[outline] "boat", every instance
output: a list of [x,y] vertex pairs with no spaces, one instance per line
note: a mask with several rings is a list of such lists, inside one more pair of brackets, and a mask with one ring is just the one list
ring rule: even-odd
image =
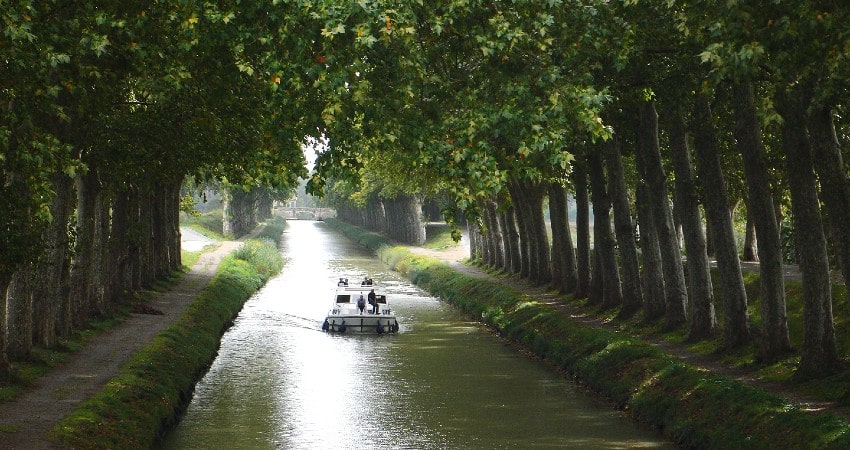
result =
[[[339,283],[336,288],[333,303],[322,326],[322,331],[344,333],[372,333],[376,334],[395,333],[399,331],[399,324],[396,316],[388,304],[385,289],[378,285],[368,284],[353,285]],[[374,292],[374,305],[369,303],[369,299],[372,292]]]

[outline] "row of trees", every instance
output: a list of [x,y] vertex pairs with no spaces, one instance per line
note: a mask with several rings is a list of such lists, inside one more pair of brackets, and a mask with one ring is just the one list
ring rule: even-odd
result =
[[[343,192],[360,206],[370,198],[445,195],[472,220],[485,225],[486,255],[541,283],[569,274],[571,239],[558,224],[550,248],[541,211],[544,197],[557,209],[565,188],[577,197],[582,221],[591,199],[594,206],[594,276],[588,276],[590,236],[581,225],[576,236],[576,291],[600,294],[599,301],[662,318],[671,326],[687,323],[694,339],[713,332],[717,324],[706,273],[702,213],[722,272],[724,334],[730,347],[752,340],[731,227],[730,206],[743,200],[755,226],[762,269],[761,357],[770,360],[789,350],[781,267],[783,255],[777,216],[791,216],[806,298],[801,374],[829,372],[837,363],[828,276],[830,247],[846,274],[850,256],[847,174],[842,157],[843,102],[847,89],[848,7],[836,2],[777,0],[761,6],[742,1],[540,0],[485,1],[477,0],[307,0],[288,2],[101,2],[77,6],[16,0],[1,8],[0,163],[0,292],[7,294],[1,313],[0,371],[8,370],[8,337],[28,339],[29,332],[8,318],[9,313],[49,310],[62,301],[18,292],[44,264],[74,281],[58,291],[97,291],[70,308],[90,313],[99,300],[136,287],[116,282],[109,289],[93,273],[122,265],[149,242],[158,255],[144,272],[158,273],[180,261],[173,250],[177,188],[185,175],[224,179],[235,185],[289,188],[304,169],[300,146],[306,137],[328,140],[309,185],[313,192]],[[687,281],[673,225],[681,217],[688,258]],[[639,229],[639,257],[633,230]]]
[[[320,47],[329,74],[339,77],[338,89],[325,97],[325,124],[330,147],[319,158],[311,188],[330,191],[356,177],[367,178],[353,198],[391,186],[409,194],[449,193],[454,204],[482,227],[472,240],[485,261],[540,283],[549,283],[630,314],[640,310],[649,319],[662,318],[668,327],[687,326],[693,340],[717,334],[720,313],[726,345],[733,349],[759,336],[759,359],[773,361],[790,351],[782,270],[783,244],[779,226],[790,218],[795,256],[802,272],[805,306],[799,375],[814,376],[832,372],[840,363],[835,343],[829,272],[831,254],[846,279],[850,279],[850,214],[843,115],[848,80],[849,8],[836,2],[777,0],[765,5],[739,1],[669,2],[582,0],[488,2],[449,0],[435,2],[363,2],[338,9],[327,21]],[[761,330],[751,329],[730,209],[743,202],[754,227],[761,270]],[[716,312],[706,250],[708,237],[717,259],[723,308]],[[577,199],[578,227],[574,243],[566,219],[566,191]],[[542,208],[546,197],[552,210],[551,246]],[[675,225],[682,226],[688,265],[685,271]],[[593,236],[589,231],[589,204],[593,209]]]
[[[112,1],[78,4],[21,0],[4,3],[0,11],[0,140],[0,377],[10,372],[10,361],[28,358],[34,345],[50,347],[95,317],[110,312],[117,299],[128,296],[181,267],[179,225],[180,187],[187,174],[199,180],[226,180],[231,187],[231,216],[253,218],[253,207],[271,198],[251,192],[256,187],[283,194],[296,185],[298,176],[306,174],[300,143],[307,132],[311,108],[307,95],[292,95],[315,77],[304,73],[302,60],[312,63],[311,38],[294,32],[302,23],[299,15],[261,3],[141,2]],[[236,226],[247,228],[252,224],[236,221]]]

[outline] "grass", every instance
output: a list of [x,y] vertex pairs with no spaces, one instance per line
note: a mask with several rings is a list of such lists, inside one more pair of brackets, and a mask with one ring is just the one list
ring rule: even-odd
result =
[[180,224],[196,231],[201,234],[214,240],[226,240],[223,232],[222,221],[223,213],[221,209],[214,209],[204,213],[199,216],[181,215]]
[[426,241],[422,246],[422,247],[433,250],[442,250],[458,246],[460,244],[452,239],[450,226],[446,224],[432,223],[426,224]]
[[[628,333],[620,333],[584,326],[571,320],[556,308],[495,282],[472,278],[456,272],[440,261],[414,254],[404,247],[392,247],[389,241],[376,238],[373,234],[335,221],[328,221],[359,242],[368,242],[385,262],[431,293],[453,304],[470,317],[483,321],[501,335],[533,352],[559,370],[565,371],[585,385],[609,398],[639,421],[661,430],[667,437],[685,447],[716,448],[850,448],[850,426],[844,419],[800,410],[779,397],[742,383],[691,367],[658,350],[640,338],[651,334],[699,352],[718,354],[766,379],[790,380],[796,361],[795,357],[760,366],[752,364],[756,344],[725,354],[719,339],[687,344],[683,328],[662,334],[659,323],[645,323],[639,314],[623,322],[610,310],[603,311],[583,300],[564,299],[588,313],[608,318],[627,328]],[[833,399],[846,390],[846,374],[798,383],[795,388]],[[793,284],[788,289],[789,321],[799,320],[791,314],[801,314],[799,291]],[[843,333],[841,346],[847,338],[845,318],[836,318],[837,333]],[[748,274],[746,278],[748,292],[758,291],[758,278]],[[792,342],[800,342],[799,330],[791,329]],[[752,300],[751,315],[757,315],[757,298]]]
[[152,448],[157,440],[174,422],[190,399],[195,382],[214,360],[221,336],[230,325],[246,300],[268,280],[284,264],[275,246],[267,240],[246,242],[247,250],[241,249],[224,260],[215,276],[178,321],[157,336],[152,343],[134,355],[122,368],[118,376],[114,378],[98,393],[90,398],[51,431],[50,436],[53,441],[71,448]]

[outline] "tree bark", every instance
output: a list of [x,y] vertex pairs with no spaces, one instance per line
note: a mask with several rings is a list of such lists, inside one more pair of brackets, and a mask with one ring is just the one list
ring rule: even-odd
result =
[[662,166],[658,138],[658,117],[653,100],[639,104],[639,126],[636,134],[637,148],[644,165],[648,198],[658,234],[665,288],[665,321],[668,329],[686,323],[687,294],[682,263],[682,257],[674,227],[666,185],[666,177]]
[[521,269],[519,273],[521,278],[530,279],[532,273],[536,273],[536,261],[533,261],[534,257],[531,242],[532,226],[531,222],[528,202],[524,195],[524,193],[515,179],[508,183],[508,187],[512,200],[511,202],[515,210],[518,228],[521,260]]
[[533,229],[532,230],[532,240],[535,257],[537,261],[537,272],[531,279],[538,284],[545,284],[551,282],[551,252],[547,227],[545,221],[543,206],[545,194],[545,188],[539,183],[533,183],[529,182],[526,189],[529,194],[531,216]]
[[183,177],[174,178],[170,183],[170,191],[167,198],[168,206],[166,211],[167,216],[169,247],[169,261],[170,265],[169,269],[173,272],[181,269],[182,265],[181,246],[181,236],[179,219],[180,215],[180,192],[183,181]]
[[633,223],[631,216],[619,141],[614,137],[604,144],[606,166],[608,170],[608,189],[612,203],[614,214],[614,227],[620,255],[622,291],[622,309],[620,313],[623,316],[630,316],[642,306],[643,298]]
[[488,231],[491,235],[491,243],[492,247],[491,264],[495,267],[502,270],[505,268],[504,253],[502,246],[502,241],[501,230],[498,218],[497,205],[492,201],[486,201],[486,209],[488,224]]
[[53,178],[55,195],[51,203],[52,221],[44,236],[44,250],[37,262],[35,269],[37,282],[33,287],[33,338],[36,345],[49,348],[56,344],[57,338],[60,332],[68,318],[63,316],[63,305],[67,305],[68,278],[70,267],[68,228],[72,207],[72,180],[64,175],[58,175]]
[[6,352],[10,360],[17,361],[28,359],[32,353],[33,343],[33,297],[32,293],[33,273],[33,264],[25,264],[20,266],[17,272],[13,275],[12,280],[8,287],[5,299],[6,305]]
[[577,246],[576,250],[577,272],[577,280],[575,292],[575,298],[588,298],[591,278],[590,257],[590,236],[589,203],[587,187],[587,178],[586,163],[577,159],[574,166],[573,174],[573,178],[575,189],[577,216],[576,214],[577,230]]
[[510,252],[509,272],[513,274],[517,274],[521,273],[522,267],[522,259],[520,247],[519,234],[517,229],[516,208],[512,205],[505,211],[504,215],[505,227],[503,233],[506,243],[506,248],[510,248]]
[[713,237],[723,303],[725,321],[724,330],[725,346],[732,348],[742,345],[751,339],[747,306],[747,301],[731,216],[728,206],[729,202],[717,146],[717,135],[708,97],[700,93],[696,96],[692,126],[695,136],[695,148],[698,159],[698,170],[703,192],[703,202],[708,223],[708,228]]
[[707,254],[702,220],[700,216],[698,195],[692,167],[691,157],[686,134],[686,126],[681,109],[676,106],[669,110],[668,122],[669,126],[670,147],[675,173],[675,185],[677,202],[682,221],[682,228],[687,254],[687,271],[690,289],[689,296],[691,303],[689,339],[698,340],[711,337],[717,330],[717,324],[709,260]]
[[746,227],[742,261],[757,262],[758,258],[756,247],[757,245],[757,236],[754,223],[750,209],[749,204],[747,204]]
[[594,221],[594,256],[600,264],[602,289],[602,307],[611,308],[622,306],[623,298],[615,247],[615,240],[611,230],[611,220],[610,216],[611,202],[606,189],[606,182],[603,164],[602,148],[599,148],[588,156],[588,171],[591,189],[591,200],[593,205]]
[[93,304],[93,273],[101,267],[95,257],[96,249],[96,236],[99,225],[97,219],[99,213],[97,199],[99,195],[100,185],[96,170],[93,166],[87,174],[76,179],[77,193],[77,219],[76,228],[77,242],[71,276],[71,287],[73,319],[73,328],[81,327],[87,323]]
[[815,168],[819,177],[821,188],[820,192],[825,208],[826,218],[833,237],[832,241],[836,252],[845,284],[850,281],[850,189],[841,152],[841,145],[838,141],[831,110],[827,107],[817,107],[812,110],[808,117],[808,127],[811,138],[811,144]]
[[804,334],[798,373],[803,378],[830,374],[840,365],[835,340],[827,247],[819,206],[819,202],[811,150],[805,127],[805,111],[810,100],[810,94],[801,86],[786,92],[780,91],[777,96],[777,107],[784,120],[782,128],[782,145],[786,158],[786,168],[792,203],[793,221],[804,295]]
[[483,263],[489,266],[493,266],[494,259],[493,255],[494,251],[493,247],[494,237],[492,233],[488,207],[485,201],[480,201],[479,206],[481,213],[480,220],[482,224],[480,231],[480,235],[481,241],[480,245],[481,251],[481,258]]
[[508,273],[514,273],[511,266],[512,260],[510,242],[507,236],[508,231],[507,226],[507,219],[505,211],[498,211],[497,207],[497,220],[501,231],[500,236],[500,244],[503,250],[503,270]]
[[576,273],[575,252],[570,231],[568,199],[565,187],[558,183],[552,183],[549,190],[551,227],[553,239],[552,252],[552,268],[553,286],[563,293],[574,292],[577,274]]
[[733,85],[732,99],[736,117],[735,137],[742,156],[750,206],[758,237],[758,250],[760,265],[760,276],[762,331],[761,347],[758,358],[767,361],[772,361],[791,350],[787,321],[782,262],[782,249],[770,186],[768,170],[765,161],[765,153],[760,126],[758,120],[752,85],[737,83]]
[[7,341],[6,337],[8,333],[7,320],[7,304],[6,300],[8,293],[8,288],[11,282],[12,274],[7,275],[3,272],[0,272],[0,378],[4,378],[11,373],[11,367],[7,351]]
[[[637,208],[643,266],[643,286],[644,316],[647,321],[651,321],[663,317],[665,309],[665,294],[663,273],[657,233],[648,199],[645,183],[639,182],[636,191]],[[637,159],[639,170],[641,165],[640,158]]]

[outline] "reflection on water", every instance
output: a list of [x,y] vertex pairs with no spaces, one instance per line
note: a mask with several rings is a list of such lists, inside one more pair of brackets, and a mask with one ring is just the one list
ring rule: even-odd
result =
[[[224,336],[218,358],[198,386],[184,418],[163,444],[164,449],[257,448],[385,448],[408,449],[466,448],[671,448],[652,433],[636,428],[609,405],[585,394],[541,363],[522,356],[476,324],[465,321],[457,312],[391,273],[369,253],[319,222],[289,221],[281,250],[288,261],[283,273],[247,302],[234,325]],[[337,279],[342,276],[358,281],[366,275],[387,286],[391,306],[399,314],[403,332],[396,335],[337,335],[320,332],[320,325],[331,303]]]

